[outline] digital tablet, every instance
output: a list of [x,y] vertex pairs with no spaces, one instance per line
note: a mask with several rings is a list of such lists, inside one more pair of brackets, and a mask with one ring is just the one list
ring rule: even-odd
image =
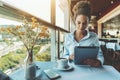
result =
[[85,65],[83,62],[84,60],[89,58],[96,59],[98,54],[99,48],[98,46],[76,46],[74,49],[74,63],[78,65]]

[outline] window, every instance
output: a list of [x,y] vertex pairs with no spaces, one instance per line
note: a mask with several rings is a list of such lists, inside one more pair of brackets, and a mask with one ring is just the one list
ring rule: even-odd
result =
[[62,28],[64,28],[64,13],[61,8],[60,5],[60,0],[56,0],[56,25]]
[[[67,32],[65,29],[69,30],[68,29],[67,27],[63,27],[63,29],[60,28],[50,24],[51,23],[46,23],[46,21],[51,22],[50,21],[50,4],[49,4],[51,0],[41,0],[36,0],[37,4],[33,2],[35,1],[31,0],[27,0],[23,1],[19,0],[1,0],[8,4],[12,5],[12,7],[8,5],[5,4],[4,6],[0,7],[0,17],[1,15],[0,22],[0,30],[2,27],[7,28],[8,26],[10,27],[14,27],[20,25],[22,25],[22,18],[24,15],[27,19],[31,17],[31,14],[37,18],[39,19],[39,22],[40,24],[49,28],[50,36],[49,38],[44,38],[40,40],[37,40],[37,43],[35,44],[34,55],[35,60],[42,61],[55,61],[56,58],[57,60],[57,57],[56,57],[59,52],[58,53],[58,48],[60,48],[59,51],[61,51],[62,51],[63,42],[64,36],[64,32]],[[0,57],[0,69],[1,69],[5,72],[9,74],[10,73],[15,70],[18,69],[23,66],[24,60],[26,56],[26,50],[24,46],[22,41],[16,37],[5,32],[0,32]],[[65,22],[63,21],[67,21],[64,19],[68,19],[69,18],[64,18],[63,10],[62,12],[61,10],[62,14],[62,25],[66,25],[64,24]],[[18,9],[21,9],[29,13],[31,13],[30,14],[24,13],[26,14],[23,14],[24,12]],[[43,4],[43,7],[40,7],[38,6],[41,6],[40,4]],[[33,11],[37,11],[39,13],[37,13]],[[41,20],[41,18],[45,20],[45,21]],[[60,56],[61,56],[61,52],[60,52]],[[43,3],[45,1],[45,4]],[[14,9],[13,7],[14,5]],[[37,10],[38,9],[40,10]],[[46,12],[47,11],[49,12]],[[58,20],[59,22],[59,19]],[[4,22],[6,23],[3,23]],[[61,25],[61,22],[60,23]],[[2,53],[4,54],[1,54]]]
[[[6,73],[9,74],[13,71],[20,68],[24,63],[24,60],[26,56],[27,52],[25,46],[24,46],[22,41],[17,37],[10,34],[3,30],[3,29],[7,29],[9,27],[13,27],[18,26],[23,24],[20,22],[7,19],[3,18],[0,18],[0,69]],[[50,61],[51,59],[50,49],[51,45],[50,38],[45,38],[41,39],[38,39],[36,44],[35,45],[33,53],[34,51],[34,54],[35,61]],[[4,31],[1,31],[2,30]]]
[[37,17],[49,22],[50,22],[50,1],[52,0],[23,0],[25,1],[19,0],[3,0],[3,2],[5,2],[17,8],[29,13],[35,16],[37,16]]
[[69,23],[69,8],[68,7],[69,5],[67,0],[56,0],[56,25],[66,30],[70,30],[68,29]]

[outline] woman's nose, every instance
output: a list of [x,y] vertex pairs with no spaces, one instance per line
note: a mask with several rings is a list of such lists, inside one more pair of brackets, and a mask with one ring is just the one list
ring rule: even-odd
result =
[[78,25],[81,27],[84,25],[82,23]]

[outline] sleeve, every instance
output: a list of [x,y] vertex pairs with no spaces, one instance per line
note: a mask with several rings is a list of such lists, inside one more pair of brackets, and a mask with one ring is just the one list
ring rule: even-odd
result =
[[67,40],[68,42],[68,35],[65,36],[64,45],[64,49],[63,58],[67,58],[68,59],[69,58],[69,54],[68,45]]
[[104,62],[104,59],[103,54],[100,47],[99,48],[99,52],[97,58],[100,62],[101,60],[101,64],[105,63]]
[[102,65],[104,63],[104,59],[102,51],[99,44],[98,36],[97,35],[95,42],[96,46],[99,46],[99,51],[97,57],[97,58],[101,63]]

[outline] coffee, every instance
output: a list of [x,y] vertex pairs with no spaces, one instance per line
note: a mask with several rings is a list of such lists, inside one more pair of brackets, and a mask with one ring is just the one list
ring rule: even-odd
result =
[[62,68],[60,69],[64,68],[68,68],[69,67],[68,64],[68,59],[64,58],[57,60],[58,66],[58,68]]

